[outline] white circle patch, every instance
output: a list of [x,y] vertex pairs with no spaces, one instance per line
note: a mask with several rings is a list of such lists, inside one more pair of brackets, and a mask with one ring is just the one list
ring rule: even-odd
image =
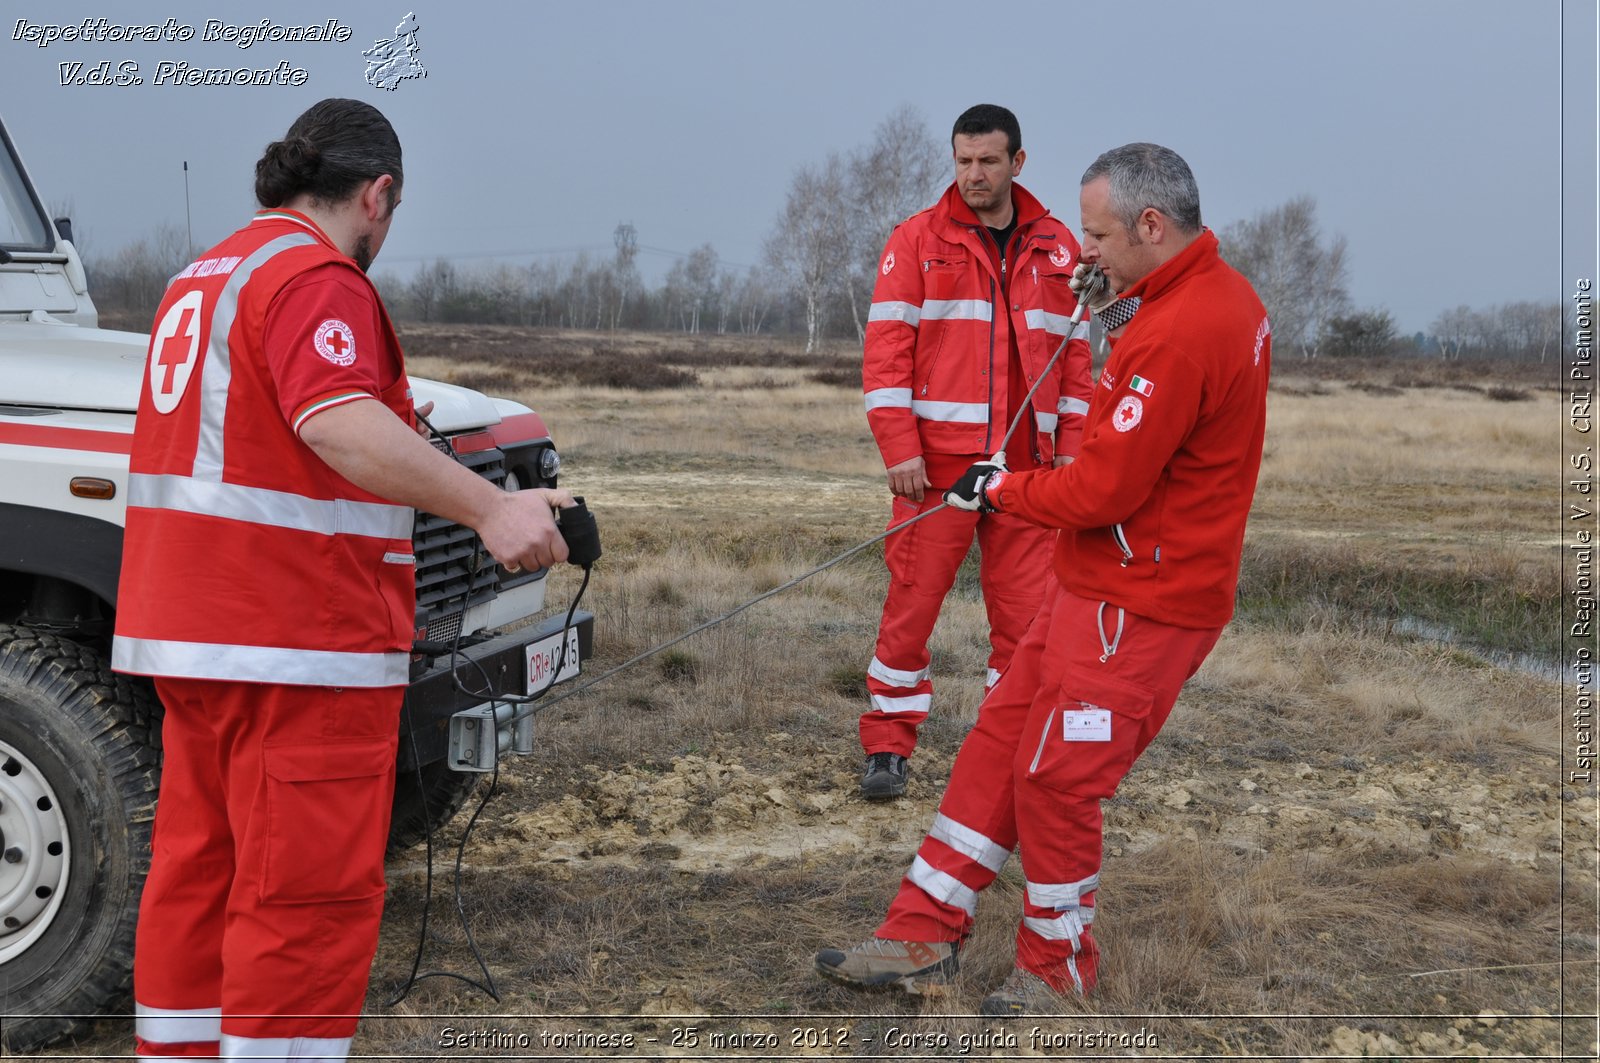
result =
[[895,256],[893,252],[889,252],[885,257],[882,263],[881,270],[882,274],[886,276],[891,272],[895,264]]
[[314,336],[314,345],[318,353],[328,361],[340,366],[348,366],[356,360],[356,350],[354,333],[346,323],[338,319],[326,319],[319,325]]
[[1141,398],[1136,395],[1128,395],[1121,400],[1115,410],[1112,418],[1114,426],[1118,431],[1125,432],[1129,431],[1136,427],[1142,419],[1143,407]]
[[153,405],[160,414],[168,414],[178,407],[197,364],[200,347],[200,318],[204,295],[199,291],[190,291],[171,306],[153,331],[148,362],[149,383]]
[[1049,255],[1050,262],[1059,268],[1064,268],[1071,262],[1071,255],[1064,245],[1058,244],[1057,249]]

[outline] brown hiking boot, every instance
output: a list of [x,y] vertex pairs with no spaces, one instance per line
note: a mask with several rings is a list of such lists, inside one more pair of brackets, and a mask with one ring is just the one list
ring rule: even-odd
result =
[[1015,966],[1000,987],[986,997],[980,1005],[980,1014],[993,1017],[1062,1014],[1063,999],[1038,975]]
[[817,971],[826,977],[858,987],[883,987],[898,986],[913,995],[939,995],[958,968],[956,943],[950,942],[917,942],[872,938],[846,951],[825,948],[817,954],[815,961]]

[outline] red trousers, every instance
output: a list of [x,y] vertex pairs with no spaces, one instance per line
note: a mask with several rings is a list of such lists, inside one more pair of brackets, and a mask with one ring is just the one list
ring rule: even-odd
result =
[[[890,577],[873,660],[866,675],[871,708],[860,717],[859,730],[863,751],[912,755],[920,726],[929,714],[933,689],[928,642],[945,599],[976,535],[980,551],[980,581],[990,628],[990,651],[986,684],[991,687],[1005,669],[1024,631],[1038,610],[1046,585],[1055,581],[1049,569],[1056,533],[1009,514],[980,514],[949,508],[885,539],[885,558]],[[942,492],[978,458],[929,455],[928,476],[936,486],[926,492],[920,504],[898,497],[892,501],[890,529],[942,503]],[[1026,460],[1014,468],[1033,468]]]
[[135,953],[136,1047],[140,1055],[344,1059],[361,1011],[379,931],[385,885],[383,862],[391,809],[402,688],[355,689],[157,678],[156,688],[165,709],[163,775],[153,834],[152,864],[141,902]]
[[1095,983],[1099,953],[1091,932],[1102,854],[1101,800],[1112,796],[1134,762],[1164,724],[1184,682],[1194,674],[1219,637],[1220,629],[1198,630],[1167,626],[1067,592],[1054,578],[1044,603],[1002,677],[981,704],[978,720],[960,748],[938,815],[877,934],[881,938],[921,941],[960,941],[970,932],[979,892],[991,883],[1019,842],[1026,887],[1024,910],[1016,941],[1016,964],[1042,977],[1060,992],[1086,993]]

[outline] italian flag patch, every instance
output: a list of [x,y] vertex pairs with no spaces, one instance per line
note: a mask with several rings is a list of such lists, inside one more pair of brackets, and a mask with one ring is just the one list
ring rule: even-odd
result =
[[1135,374],[1129,381],[1129,387],[1136,392],[1146,397],[1150,396],[1154,388],[1154,384],[1146,378]]

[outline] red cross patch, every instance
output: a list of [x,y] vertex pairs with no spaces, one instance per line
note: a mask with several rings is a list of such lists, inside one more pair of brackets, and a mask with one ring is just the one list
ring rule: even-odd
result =
[[148,366],[152,403],[159,413],[168,414],[176,409],[184,394],[197,363],[200,349],[200,315],[203,299],[202,293],[192,290],[171,306],[153,331]]
[[1143,407],[1142,400],[1136,395],[1128,395],[1117,406],[1112,417],[1113,424],[1116,430],[1123,432],[1130,431],[1138,425],[1142,419]]
[[314,336],[314,347],[323,358],[336,365],[343,366],[351,365],[356,359],[356,346],[354,334],[346,323],[338,319],[326,319],[319,325]]

